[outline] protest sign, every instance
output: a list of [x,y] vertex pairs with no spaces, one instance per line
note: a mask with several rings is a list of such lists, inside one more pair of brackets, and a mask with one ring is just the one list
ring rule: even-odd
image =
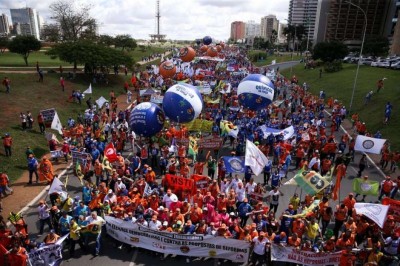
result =
[[362,214],[370,219],[374,222],[381,228],[383,228],[384,222],[386,221],[387,215],[389,208],[389,206],[379,204],[365,203],[355,203],[354,207],[356,211],[357,214]]
[[244,173],[245,171],[245,162],[244,157],[228,156],[223,156],[222,159],[223,157],[224,164],[226,168],[226,172],[229,173]]
[[318,173],[314,171],[302,170],[300,170],[294,177],[294,179],[299,187],[301,187],[307,194],[314,195],[329,185],[330,182],[327,181],[325,177],[323,177]]
[[40,112],[43,116],[43,120],[46,128],[50,128],[54,119],[55,114],[56,112],[55,108],[53,108],[49,109],[41,110]]
[[208,136],[198,140],[198,148],[201,149],[218,149],[221,147],[223,139],[220,137]]
[[259,127],[262,131],[265,139],[271,134],[275,136],[282,134],[283,134],[284,138],[282,139],[286,140],[290,138],[294,135],[295,131],[293,126],[288,127],[282,130],[273,128],[265,127],[267,126],[263,125]]
[[62,245],[63,241],[70,235],[67,234],[59,239],[55,244],[46,245],[41,247],[37,249],[32,249],[30,253],[28,253],[28,257],[29,263],[32,266],[46,265],[49,266],[57,266],[61,265],[62,261]]
[[273,244],[271,247],[271,261],[282,261],[289,262],[297,264],[312,266],[338,265],[339,265],[342,252],[327,253],[323,252],[324,253],[318,253],[307,251],[303,251],[298,249],[294,247],[284,247],[277,245]]
[[208,186],[210,179],[208,176],[206,176],[194,174],[194,175],[191,176],[191,180],[192,178],[194,182],[194,187],[193,192],[194,194],[197,189],[203,190],[203,191],[208,189]]
[[166,254],[197,257],[209,257],[229,260],[233,262],[244,263],[248,261],[250,244],[245,241],[221,237],[217,237],[209,235],[190,235],[171,233],[164,231],[158,231],[142,226],[108,216],[105,217],[106,222],[107,232],[110,236],[119,241],[129,245],[146,249]]

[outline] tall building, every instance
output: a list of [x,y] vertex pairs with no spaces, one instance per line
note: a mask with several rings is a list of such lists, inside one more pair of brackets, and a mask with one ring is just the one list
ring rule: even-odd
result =
[[284,34],[284,30],[287,26],[287,24],[281,23],[279,23],[278,32],[278,43],[281,44],[285,43],[287,40],[286,36]]
[[353,0],[352,3],[360,7],[360,9],[344,1],[334,0],[320,0],[317,8],[319,16],[314,29],[315,33],[314,38],[314,43],[333,40],[342,41],[350,48],[355,48],[360,46],[362,39],[365,22],[365,18],[363,11],[366,13],[366,19],[367,25],[366,32],[366,36],[371,36],[376,35],[389,37],[391,29],[389,31],[393,18],[389,15],[393,13],[393,0]]
[[231,23],[231,31],[230,38],[235,41],[246,38],[245,37],[245,23],[241,21],[235,21]]
[[395,28],[399,17],[398,16],[400,9],[400,0],[392,0],[392,6],[390,7],[389,16],[387,27],[387,33],[390,35],[388,36],[393,36],[394,34]]
[[10,9],[11,17],[13,25],[17,23],[19,23],[21,27],[21,34],[26,35],[32,35],[36,37],[38,39],[40,39],[40,31],[39,27],[38,16],[36,10],[31,8],[23,8],[19,9]]
[[8,35],[10,32],[10,27],[8,17],[6,14],[2,14],[1,16],[0,14],[0,35]]
[[267,15],[269,16],[262,17],[261,20],[260,31],[261,37],[262,37],[266,40],[270,40],[272,35],[272,31],[275,30],[277,34],[278,33],[279,21],[276,17],[275,15]]
[[256,23],[254,22],[256,21],[249,21],[245,23],[245,38],[248,38],[260,36],[260,24]]
[[305,30],[305,37],[312,40],[314,36],[314,30],[316,22],[317,16],[317,8],[319,2],[325,2],[331,0],[290,0],[289,5],[289,11],[288,24],[295,26],[303,25]]

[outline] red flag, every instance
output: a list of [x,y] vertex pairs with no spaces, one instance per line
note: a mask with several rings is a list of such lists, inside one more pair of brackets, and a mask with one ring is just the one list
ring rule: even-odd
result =
[[333,191],[332,196],[332,197],[335,202],[338,198],[338,192],[340,189],[342,176],[341,175],[337,175],[336,180],[335,186]]
[[116,151],[112,142],[110,142],[106,147],[104,153],[105,157],[106,156],[110,163],[111,163],[118,160],[117,156]]

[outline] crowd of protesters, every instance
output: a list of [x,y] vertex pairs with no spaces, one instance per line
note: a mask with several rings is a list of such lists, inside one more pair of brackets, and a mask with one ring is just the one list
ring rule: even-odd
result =
[[[334,199],[334,183],[316,195],[284,195],[280,190],[288,173],[304,169],[313,170],[324,175],[333,170],[333,178],[345,178],[347,168],[354,157],[354,140],[344,132],[338,140],[334,137],[347,113],[345,106],[333,98],[325,99],[325,92],[315,96],[308,92],[306,84],[300,85],[296,77],[286,78],[274,72],[275,102],[263,110],[257,112],[241,108],[235,91],[241,79],[248,73],[272,74],[269,69],[253,67],[247,60],[244,51],[227,47],[225,51],[227,65],[215,61],[203,60],[184,65],[174,58],[180,70],[176,78],[195,84],[196,80],[210,83],[212,92],[204,98],[205,105],[200,118],[214,121],[211,134],[224,139],[223,144],[235,157],[244,155],[246,139],[252,141],[271,161],[264,169],[262,183],[256,183],[250,168],[246,167],[244,176],[227,173],[227,168],[217,151],[198,151],[207,155],[189,159],[187,147],[177,144],[179,139],[195,134],[182,125],[168,124],[163,131],[151,138],[139,138],[128,128],[129,115],[134,105],[129,109],[119,111],[114,93],[110,93],[111,111],[109,104],[99,110],[91,108],[75,121],[71,117],[63,131],[62,151],[66,161],[71,150],[84,151],[89,154],[85,168],[80,169],[84,183],[81,197],[72,198],[65,192],[50,194],[51,205],[41,200],[38,207],[41,235],[46,224],[51,232],[45,238],[45,244],[51,243],[60,236],[69,234],[68,246],[71,258],[75,255],[75,247],[78,242],[83,251],[87,251],[89,238],[94,236],[96,243],[94,255],[107,251],[101,250],[102,230],[105,216],[112,216],[156,230],[182,234],[201,234],[242,240],[252,248],[251,264],[270,262],[270,245],[290,246],[301,250],[315,252],[342,252],[340,265],[388,265],[396,260],[399,253],[400,246],[398,218],[390,213],[382,229],[366,216],[357,214],[354,205],[359,199],[351,193],[337,203]],[[191,178],[191,174],[205,175],[209,177],[207,187],[197,190],[195,194],[179,197],[165,182],[165,173]],[[144,101],[136,88],[150,87],[165,89],[175,82],[170,79],[160,79],[158,73],[146,71],[132,76],[131,85],[136,93],[137,104]],[[37,243],[30,243],[26,227],[15,223],[16,231],[4,246],[20,252],[23,247],[28,248],[37,247]],[[379,201],[383,196],[395,198],[400,182],[400,177],[394,180],[388,175],[381,183]],[[294,136],[286,140],[282,134],[266,136],[260,128],[261,124],[278,130],[293,126],[295,130]],[[393,173],[399,158],[399,152],[391,154],[385,145],[382,155],[382,168],[390,163]],[[219,127],[223,119],[228,121],[240,129],[236,138]],[[358,134],[369,134],[365,126],[356,115],[351,116]],[[104,152],[109,142],[116,148],[117,159],[110,162]],[[289,197],[289,204],[283,207],[284,212],[276,213],[282,197]],[[359,166],[359,177],[369,178],[362,173],[368,163],[362,157]],[[253,193],[264,195],[261,199],[252,198]],[[233,90],[221,92],[229,84]],[[329,116],[324,112],[326,107],[332,112]],[[320,200],[317,206],[312,205],[316,199]],[[80,233],[91,227],[88,234]],[[165,254],[159,254],[161,259],[165,259]],[[232,67],[233,71],[227,71],[227,67]]]

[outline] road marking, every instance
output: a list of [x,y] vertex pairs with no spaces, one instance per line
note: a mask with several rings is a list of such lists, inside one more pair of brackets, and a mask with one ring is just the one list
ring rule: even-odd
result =
[[[45,193],[47,193],[50,187],[50,185],[47,185],[38,195],[25,206],[18,212],[22,214],[25,212],[31,207],[44,196]],[[67,168],[61,171],[60,174],[58,174],[59,177],[63,176],[66,172],[66,171],[70,169],[72,165],[72,163],[68,165]],[[11,226],[11,222],[8,221],[6,225],[9,227]]]
[[136,265],[135,261],[138,255],[138,248],[136,248],[134,252],[130,262],[129,265],[130,266],[134,266]]

